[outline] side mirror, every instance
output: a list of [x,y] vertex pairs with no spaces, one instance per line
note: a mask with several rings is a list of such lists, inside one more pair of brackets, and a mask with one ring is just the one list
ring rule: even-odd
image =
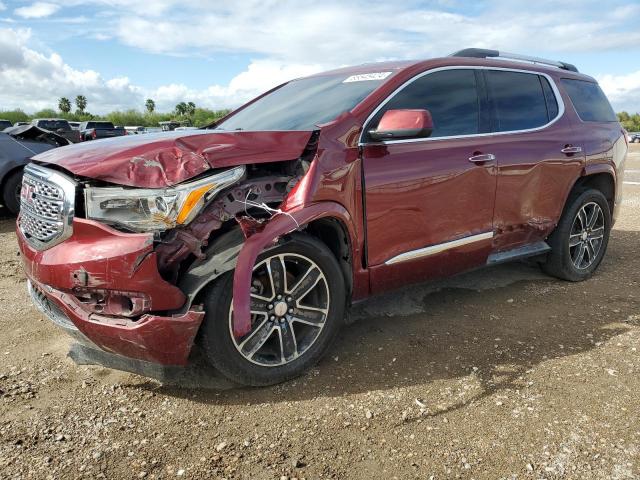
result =
[[368,131],[371,138],[378,141],[394,139],[425,138],[431,135],[433,128],[433,121],[430,112],[425,109],[399,109],[395,110],[389,110],[384,113],[376,129]]

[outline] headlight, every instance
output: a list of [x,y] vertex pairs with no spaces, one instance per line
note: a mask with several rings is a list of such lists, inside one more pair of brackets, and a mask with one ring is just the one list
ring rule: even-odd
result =
[[184,224],[188,224],[197,214],[218,192],[241,179],[245,171],[245,167],[241,166],[194,181],[163,189],[142,189],[115,187],[86,187],[85,192],[86,217],[109,224],[118,225],[136,232],[163,231]]

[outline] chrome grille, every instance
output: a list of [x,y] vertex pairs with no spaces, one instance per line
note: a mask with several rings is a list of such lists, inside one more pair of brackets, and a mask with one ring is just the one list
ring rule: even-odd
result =
[[71,235],[75,196],[75,182],[67,176],[53,170],[31,164],[25,167],[21,195],[21,206],[18,224],[22,233],[30,244],[37,249],[42,250],[49,248],[63,241]]

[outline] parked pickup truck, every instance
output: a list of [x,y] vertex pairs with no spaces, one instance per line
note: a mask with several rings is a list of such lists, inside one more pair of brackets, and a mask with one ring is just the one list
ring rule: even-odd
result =
[[66,138],[72,143],[76,143],[80,141],[80,136],[78,131],[73,129],[67,120],[63,119],[47,118],[42,118],[40,119],[32,119],[31,124],[38,127],[55,133]]
[[528,258],[550,275],[572,282],[591,278],[604,256],[621,200],[621,183],[628,146],[625,132],[597,82],[568,63],[469,48],[444,58],[360,65],[293,80],[258,97],[206,129],[143,135],[71,146],[37,155],[25,171],[17,235],[32,300],[55,322],[90,347],[140,361],[172,366],[189,364],[194,343],[213,366],[230,379],[246,385],[269,385],[299,375],[319,360],[337,336],[350,304],[381,292],[498,263]]
[[126,135],[125,129],[121,127],[115,127],[112,122],[100,121],[88,121],[81,123],[79,129],[81,141],[85,141],[116,137]]

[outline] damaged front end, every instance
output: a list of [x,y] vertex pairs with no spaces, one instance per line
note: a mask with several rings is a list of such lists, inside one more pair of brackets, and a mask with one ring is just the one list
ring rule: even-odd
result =
[[[65,153],[39,155],[25,171],[18,228],[19,243],[34,302],[51,318],[67,319],[67,327],[103,350],[128,357],[168,365],[185,365],[204,313],[194,301],[204,286],[235,267],[239,254],[247,239],[262,231],[274,215],[283,217],[294,226],[295,220],[279,212],[284,200],[294,191],[309,169],[317,148],[318,132],[283,132],[238,134],[186,132],[185,137],[146,141],[152,145],[122,140],[108,144],[101,154],[105,162],[82,163],[78,160],[96,155],[94,144],[70,146]],[[250,330],[248,311],[232,329],[238,337]],[[248,295],[249,278],[239,291],[241,299]]]

